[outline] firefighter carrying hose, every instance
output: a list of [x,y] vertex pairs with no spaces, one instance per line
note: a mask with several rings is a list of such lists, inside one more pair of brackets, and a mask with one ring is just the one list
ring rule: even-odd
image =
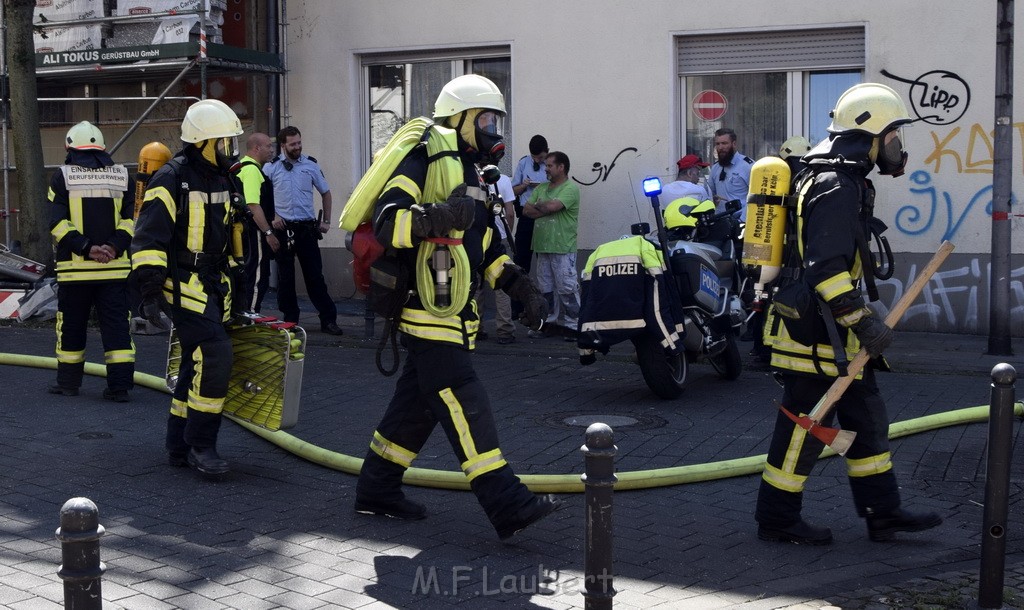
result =
[[[480,322],[473,297],[478,281],[485,281],[525,304],[525,324],[538,329],[547,314],[545,301],[524,273],[505,254],[486,203],[487,195],[475,164],[496,163],[504,149],[502,127],[505,112],[504,97],[492,81],[472,73],[455,78],[444,86],[435,104],[434,125],[427,127],[423,144],[406,153],[382,191],[373,211],[373,230],[379,242],[408,268],[414,290],[397,318],[402,342],[409,353],[390,403],[371,440],[356,488],[355,512],[405,519],[424,519],[426,507],[405,497],[401,479],[438,423],[443,428],[475,495],[501,539],[505,539],[554,511],[560,505],[549,496],[537,497],[520,481],[502,455],[486,391],[474,371],[470,357]],[[427,150],[444,142],[444,152],[428,156]]]
[[[831,115],[830,135],[802,157],[809,168],[795,188],[797,197],[795,243],[788,246],[778,290],[766,319],[765,343],[772,347],[771,366],[784,380],[783,406],[793,413],[808,414],[839,375],[844,375],[842,361],[852,359],[862,346],[873,359],[838,402],[836,410],[841,428],[856,432],[856,438],[846,455],[848,480],[858,515],[864,518],[871,541],[889,541],[899,532],[915,532],[938,526],[943,520],[934,512],[918,513],[903,510],[888,443],[889,418],[876,382],[874,368],[885,365],[880,355],[893,340],[893,332],[867,305],[862,286],[873,301],[875,262],[866,241],[872,230],[873,187],[867,176],[876,166],[881,175],[902,176],[908,155],[903,149],[902,126],[912,121],[900,96],[887,86],[863,82],[842,93]],[[779,411],[759,491],[755,516],[761,540],[827,545],[832,541],[831,529],[802,521],[801,509],[804,486],[823,444]]]
[[229,175],[238,158],[237,138],[243,131],[235,113],[221,101],[209,99],[197,102],[188,108],[180,130],[184,148],[151,178],[140,213],[132,246],[132,263],[142,297],[141,315],[155,325],[160,325],[160,310],[169,312],[181,344],[182,360],[167,425],[166,446],[171,466],[191,466],[207,476],[228,473],[230,465],[217,454],[216,443],[232,365],[232,346],[224,326],[232,312],[232,272],[240,263],[230,252],[233,189]]
[[56,264],[58,287],[57,340],[57,383],[47,390],[54,395],[77,396],[83,379],[87,326],[91,310],[95,306],[100,324],[107,375],[107,386],[102,397],[117,402],[127,402],[133,383],[135,352],[129,330],[129,311],[126,287],[131,265],[128,254],[133,232],[133,207],[126,195],[129,188],[128,172],[123,165],[115,164],[106,150],[103,136],[99,129],[87,121],[82,121],[68,131],[65,140],[67,152],[65,163],[52,174],[48,196],[51,206],[51,232],[56,248]]

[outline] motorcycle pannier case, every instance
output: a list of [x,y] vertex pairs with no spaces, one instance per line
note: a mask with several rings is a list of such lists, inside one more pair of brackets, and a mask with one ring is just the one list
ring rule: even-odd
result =
[[698,306],[710,312],[718,311],[720,296],[720,281],[716,270],[697,254],[682,252],[675,252],[670,259],[670,266],[680,291],[680,298],[684,307]]

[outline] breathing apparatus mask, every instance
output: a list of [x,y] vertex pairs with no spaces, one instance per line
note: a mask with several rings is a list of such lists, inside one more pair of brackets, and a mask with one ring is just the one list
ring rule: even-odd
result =
[[204,159],[212,165],[223,171],[227,172],[231,171],[238,165],[239,153],[237,136],[224,137],[208,139],[203,142],[200,149]]
[[903,150],[902,137],[902,127],[887,132],[876,140],[877,153],[875,161],[880,174],[895,177],[903,175],[908,158],[908,153]]
[[490,109],[475,109],[463,112],[458,122],[457,130],[462,138],[476,153],[475,162],[494,164],[498,163],[504,154],[505,146],[503,141],[504,115]]

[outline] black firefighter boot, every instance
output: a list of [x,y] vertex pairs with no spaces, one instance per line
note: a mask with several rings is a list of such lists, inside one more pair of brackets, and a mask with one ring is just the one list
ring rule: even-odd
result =
[[758,523],[757,535],[760,540],[775,542],[787,542],[796,544],[819,545],[830,544],[834,538],[829,527],[815,526],[806,522],[801,518],[802,500],[802,492],[791,492],[780,490],[761,479],[755,514],[755,518]]
[[401,520],[420,520],[427,516],[426,509],[423,505],[408,499],[401,490],[402,478],[406,469],[382,458],[369,449],[364,460],[356,488],[356,498],[353,509],[358,513],[378,515]]
[[897,532],[918,532],[933,528],[941,524],[943,519],[936,513],[930,512],[914,513],[898,507],[896,509],[883,513],[874,512],[871,508],[866,509],[866,521],[870,540],[876,542],[883,542],[893,540]]
[[858,508],[858,514],[865,518],[870,541],[881,542],[892,540],[897,532],[917,532],[935,527],[942,523],[942,518],[934,512],[916,513],[902,509],[895,474],[890,470],[873,476],[850,478],[849,482]]
[[206,475],[221,475],[231,471],[228,462],[220,457],[215,447],[200,447],[192,446],[187,456],[188,464],[200,472]]
[[500,540],[505,541],[521,531],[561,508],[563,504],[551,495],[536,495],[527,488],[507,464],[497,470],[480,475],[472,481],[471,487],[492,524]]
[[222,417],[220,413],[211,413],[189,409],[186,428],[184,437],[190,448],[187,459],[189,465],[205,475],[215,476],[226,474],[230,469],[228,462],[220,457],[215,446]]
[[48,387],[47,390],[50,394],[56,394],[66,396],[78,396],[84,373],[84,362],[78,363],[70,363],[58,362],[57,367],[57,383]]

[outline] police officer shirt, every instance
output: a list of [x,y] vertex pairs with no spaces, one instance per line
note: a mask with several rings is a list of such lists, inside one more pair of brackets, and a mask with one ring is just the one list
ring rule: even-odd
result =
[[330,190],[329,186],[315,158],[300,154],[299,160],[294,160],[281,155],[263,166],[263,172],[272,182],[274,193],[275,213],[286,221],[314,221],[316,216],[314,208],[313,193],[314,188],[322,195]]
[[[733,155],[731,164],[723,167],[717,162],[712,165],[709,172],[709,184],[712,196],[723,197],[726,201],[739,200],[741,204],[740,212],[736,215],[742,223],[746,221],[746,203],[749,192],[749,184],[751,168],[753,163],[752,159],[737,151]],[[725,210],[724,203],[716,203],[716,209],[720,212]]]
[[537,169],[534,169],[535,165],[532,156],[528,155],[521,158],[517,165],[512,178],[512,185],[517,186],[525,181],[526,177],[530,179],[533,185],[528,187],[519,197],[520,202],[527,202],[538,184],[544,183],[548,180],[545,167],[545,163],[543,159],[536,165]]

